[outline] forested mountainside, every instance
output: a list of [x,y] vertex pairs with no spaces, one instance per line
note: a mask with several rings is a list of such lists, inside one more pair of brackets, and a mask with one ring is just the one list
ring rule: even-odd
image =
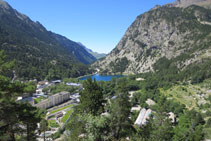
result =
[[52,36],[57,40],[59,44],[65,48],[70,52],[81,62],[85,64],[89,64],[92,63],[97,60],[96,57],[89,52],[80,44],[70,40],[63,36],[58,34],[54,33],[51,32]]
[[84,64],[89,64],[97,59],[90,54],[78,44],[66,38],[48,31],[38,22],[34,22],[28,17],[20,13],[14,9],[7,3],[2,0],[0,2],[0,49],[5,51],[7,55],[8,60],[16,60],[15,65],[16,64],[14,69],[18,78],[31,79],[42,79],[46,78],[49,79],[53,79],[65,77],[75,77],[86,74],[88,70]]
[[[157,65],[161,70],[163,65],[167,61],[169,65],[166,66],[173,66],[179,71],[188,71],[190,74],[197,75],[196,73],[204,74],[205,76],[210,77],[211,51],[211,10],[207,8],[202,7],[195,5],[191,5],[184,8],[173,6],[169,4],[161,7],[158,6],[143,14],[138,16],[136,19],[128,29],[122,39],[106,58],[97,62],[92,66],[97,67],[101,70],[101,73],[119,73],[134,74],[147,72],[151,71],[155,71],[156,68],[152,67],[157,63],[162,65]],[[196,72],[200,70],[202,72]]]

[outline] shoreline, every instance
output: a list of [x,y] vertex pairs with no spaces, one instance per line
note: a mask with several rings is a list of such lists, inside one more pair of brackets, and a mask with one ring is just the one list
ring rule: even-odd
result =
[[77,77],[77,79],[81,79],[79,78],[90,76],[98,74],[96,73],[92,74],[89,74]]

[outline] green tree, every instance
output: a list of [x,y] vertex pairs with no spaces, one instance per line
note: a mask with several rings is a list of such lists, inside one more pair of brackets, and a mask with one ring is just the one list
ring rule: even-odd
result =
[[110,132],[111,139],[112,138],[116,140],[119,140],[121,138],[125,138],[131,134],[133,130],[132,123],[129,117],[130,116],[130,112],[131,106],[129,100],[128,93],[122,93],[116,96],[118,97],[114,100],[113,101],[111,105],[111,110],[110,121],[111,119],[110,125],[111,134]]
[[25,83],[24,92],[30,95],[31,97],[32,95],[36,90],[36,86],[34,82],[27,82],[29,83]]
[[71,117],[70,121],[67,126],[66,128],[68,131],[69,129],[71,133],[69,137],[69,140],[78,140],[79,136],[85,133],[86,132],[85,127],[86,129],[86,123],[84,119],[84,115],[83,117],[80,113],[76,112],[78,111],[78,107],[77,106],[74,112]]
[[110,121],[108,117],[104,116],[98,116],[88,115],[85,117],[86,125],[85,129],[87,136],[88,140],[91,141],[100,141],[107,140],[109,131],[109,121]]
[[43,139],[44,137],[44,141],[45,141],[45,133],[48,128],[48,121],[46,119],[42,119],[40,123],[40,132],[43,132],[44,134]]
[[203,132],[202,127],[203,129],[202,125],[205,123],[200,113],[198,113],[194,111],[189,111],[179,117],[179,121],[178,125],[174,128],[174,133],[173,140],[178,141],[188,140],[189,141],[194,141],[203,140],[204,133]]
[[168,114],[158,112],[153,114],[154,118],[154,119],[150,121],[151,123],[152,129],[150,133],[150,140],[167,141],[171,140],[171,139],[173,135],[173,129],[170,119],[168,118]]
[[7,72],[11,72],[11,68],[14,67],[14,61],[9,62],[5,62],[5,60],[7,56],[5,55],[5,51],[4,50],[0,50],[0,75],[5,75],[9,73]]
[[32,106],[28,103],[19,103],[18,105],[19,111],[18,109],[19,113],[18,112],[19,116],[19,119],[21,122],[26,128],[25,130],[26,134],[26,140],[29,141],[36,140],[36,136],[35,131],[37,128],[37,122],[38,124],[41,120],[41,115],[39,114],[41,114],[37,108]]
[[102,90],[97,83],[96,80],[92,81],[91,78],[89,79],[83,83],[84,90],[80,93],[80,101],[79,110],[83,113],[89,113],[95,116],[98,115],[103,112],[103,104],[104,102]]
[[[29,104],[16,102],[17,96],[23,95],[22,94],[26,91],[24,90],[25,86],[26,85],[20,82],[13,82],[8,78],[4,76],[3,77],[4,73],[3,71],[0,75],[0,138],[3,140],[11,140],[11,141],[15,140],[15,136],[18,135],[27,135],[26,140],[31,140],[35,139],[35,132],[37,125],[38,122],[40,121],[39,114],[37,114],[37,109]],[[0,70],[3,70],[9,73],[11,65],[12,67],[11,62],[8,63],[4,61],[5,57],[3,52],[1,50],[0,55]]]

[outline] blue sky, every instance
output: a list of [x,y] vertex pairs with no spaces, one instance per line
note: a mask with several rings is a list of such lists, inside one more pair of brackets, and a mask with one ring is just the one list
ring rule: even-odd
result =
[[70,39],[74,41],[83,43],[86,46],[94,51],[102,53],[108,53],[115,47],[122,37],[127,29],[132,23],[136,18],[139,15],[147,11],[152,8],[157,4],[161,5],[175,1],[173,0],[5,0],[14,8],[20,12],[30,17],[33,21],[38,21],[42,24],[49,30],[54,32],[65,36]]

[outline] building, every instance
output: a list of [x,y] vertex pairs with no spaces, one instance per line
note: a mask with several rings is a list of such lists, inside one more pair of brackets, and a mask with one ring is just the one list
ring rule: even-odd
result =
[[33,97],[18,97],[17,101],[20,102],[24,102],[22,103],[26,102],[32,104],[30,105],[34,105],[34,101]]
[[146,103],[150,106],[152,106],[156,104],[152,99],[147,99]]
[[148,109],[145,114],[143,119],[141,123],[141,125],[145,125],[147,122],[147,121],[150,117],[152,113],[152,110],[150,109]]
[[141,126],[142,121],[146,112],[146,109],[144,107],[140,112],[137,119],[136,120],[134,124],[140,126]]
[[78,87],[82,85],[79,83],[75,83],[67,82],[66,85],[69,86],[73,86]]
[[176,117],[174,113],[172,112],[168,113],[169,117],[168,117],[171,121],[173,123],[177,122],[176,121]]
[[62,80],[56,80],[52,81],[52,83],[57,84],[62,82]]
[[62,103],[70,99],[70,93],[68,92],[61,92],[59,93],[58,93],[47,98],[48,99],[43,100],[37,104],[33,105],[40,108],[44,108],[46,109]]
[[142,108],[138,105],[139,106],[133,107],[131,108],[131,112],[136,111],[140,111],[141,109]]
[[140,112],[137,119],[136,120],[134,124],[139,126],[140,128],[141,126],[146,124],[148,119],[149,119],[152,113],[152,110],[150,109],[146,110],[144,107]]
[[50,83],[46,80],[42,81],[39,81],[37,85],[37,88],[40,88],[44,86],[49,84]]

